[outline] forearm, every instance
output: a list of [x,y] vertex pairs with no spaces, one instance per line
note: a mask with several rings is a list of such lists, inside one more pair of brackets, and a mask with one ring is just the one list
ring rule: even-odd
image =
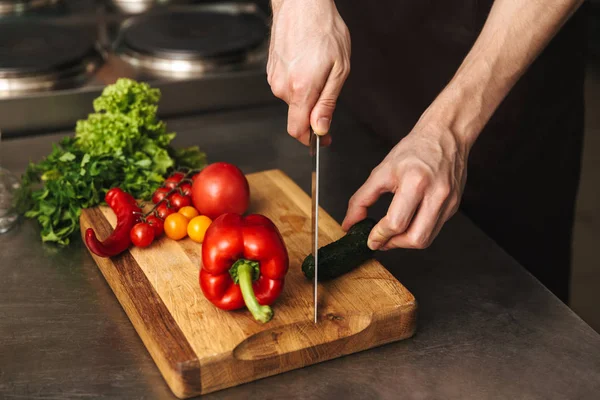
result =
[[479,37],[452,79],[424,114],[422,119],[435,121],[449,128],[469,149],[481,131],[502,101],[530,65],[569,18],[583,2],[583,0],[496,0]]

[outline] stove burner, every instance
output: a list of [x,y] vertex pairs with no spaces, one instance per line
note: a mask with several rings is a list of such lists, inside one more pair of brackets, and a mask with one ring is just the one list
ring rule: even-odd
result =
[[71,87],[84,81],[87,77],[100,62],[101,57],[95,46],[95,39],[83,31],[70,27],[60,26],[38,22],[34,24],[23,21],[11,21],[0,24],[0,93],[5,92],[39,90],[45,90],[60,87]]
[[21,14],[32,10],[50,6],[57,4],[61,0],[0,0],[0,15]]
[[242,64],[253,58],[253,52],[259,51],[266,42],[268,29],[264,21],[254,14],[244,13],[235,14],[215,11],[193,11],[184,12],[175,11],[166,13],[142,15],[131,19],[122,32],[122,42],[126,60],[135,65],[152,70],[179,72],[202,72],[222,67]]
[[149,10],[155,7],[160,7],[173,4],[190,4],[194,2],[194,0],[110,0],[111,5],[117,9],[125,13],[132,14],[138,14]]

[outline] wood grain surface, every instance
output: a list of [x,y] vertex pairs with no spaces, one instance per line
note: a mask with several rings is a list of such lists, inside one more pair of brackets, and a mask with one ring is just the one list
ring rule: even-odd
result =
[[[251,191],[251,205],[248,213],[260,213],[270,218],[278,227],[285,241],[290,257],[290,267],[283,292],[273,307],[275,315],[267,325],[256,322],[247,310],[229,312],[218,309],[205,299],[199,287],[198,277],[201,260],[201,246],[187,238],[177,242],[163,236],[146,249],[133,248],[114,258],[102,258],[92,255],[174,394],[182,399],[211,392],[410,337],[416,329],[416,301],[411,293],[375,260],[369,261],[357,269],[334,280],[319,284],[319,324],[313,324],[312,282],[305,278],[300,268],[302,261],[310,251],[310,197],[278,169],[248,175]],[[81,231],[93,227],[101,238],[105,237],[116,224],[115,214],[107,206],[83,210],[81,217]],[[320,210],[320,247],[344,235],[340,226],[325,211]]]

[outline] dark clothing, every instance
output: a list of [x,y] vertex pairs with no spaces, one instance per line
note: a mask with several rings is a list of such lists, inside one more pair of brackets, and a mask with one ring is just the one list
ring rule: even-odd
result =
[[[584,117],[583,87],[585,68],[585,9],[581,8],[568,22],[519,81],[488,123],[472,150],[469,160],[467,182],[461,206],[462,211],[563,301],[568,302],[572,230],[575,203],[579,179]],[[414,1],[381,0],[373,2],[359,2],[346,0],[335,2],[349,28],[352,40],[351,73],[342,93],[341,102],[351,109],[363,123],[394,145],[410,131],[420,116],[452,77],[480,33],[493,0],[444,0]]]

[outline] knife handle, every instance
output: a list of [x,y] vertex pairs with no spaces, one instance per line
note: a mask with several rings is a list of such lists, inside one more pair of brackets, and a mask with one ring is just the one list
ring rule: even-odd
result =
[[311,134],[314,134],[320,136],[324,136],[328,134],[328,132],[324,133],[317,133],[312,127],[311,125],[310,131],[311,129]]

